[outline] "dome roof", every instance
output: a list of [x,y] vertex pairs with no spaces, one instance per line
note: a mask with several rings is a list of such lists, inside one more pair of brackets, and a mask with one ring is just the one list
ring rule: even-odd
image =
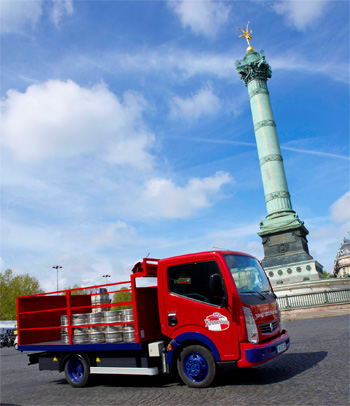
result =
[[337,259],[344,257],[346,257],[350,256],[350,240],[345,238],[337,254]]

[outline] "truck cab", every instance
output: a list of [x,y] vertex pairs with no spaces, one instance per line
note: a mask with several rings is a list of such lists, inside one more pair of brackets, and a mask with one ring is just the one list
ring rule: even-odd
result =
[[171,365],[176,362],[181,379],[190,386],[208,386],[215,377],[216,367],[248,367],[263,363],[287,350],[289,346],[288,333],[282,330],[279,309],[270,283],[259,261],[250,255],[229,251],[212,251],[164,259],[158,262],[158,294],[161,328],[162,333],[171,339],[168,347],[167,362]]

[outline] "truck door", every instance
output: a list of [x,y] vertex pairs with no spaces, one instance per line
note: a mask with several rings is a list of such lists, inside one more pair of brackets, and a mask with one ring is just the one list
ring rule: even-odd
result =
[[[192,338],[199,337],[198,333],[203,336],[209,338],[216,347],[220,355],[221,361],[230,360],[235,360],[239,358],[239,348],[237,336],[237,326],[232,304],[232,295],[227,295],[227,292],[220,268],[217,262],[213,260],[195,262],[172,266],[168,266],[166,270],[166,275],[168,283],[168,289],[166,289],[166,284],[164,284],[164,294],[166,326],[166,335],[174,339],[183,334],[190,338],[192,333],[195,333]],[[211,275],[219,274],[222,280],[224,295],[224,305],[221,297],[215,297],[211,296],[210,281]]]

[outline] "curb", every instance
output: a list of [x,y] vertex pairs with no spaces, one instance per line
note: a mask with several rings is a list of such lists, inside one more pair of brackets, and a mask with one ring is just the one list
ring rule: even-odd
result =
[[345,303],[347,304],[325,305],[305,308],[295,309],[289,309],[281,310],[281,315],[282,321],[293,321],[310,319],[319,318],[333,317],[338,316],[350,316],[350,303]]

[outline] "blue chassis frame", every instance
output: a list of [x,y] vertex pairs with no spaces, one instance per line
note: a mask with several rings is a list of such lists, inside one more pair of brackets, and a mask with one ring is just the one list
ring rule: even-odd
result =
[[18,346],[18,351],[59,351],[66,352],[89,351],[107,351],[136,350],[140,350],[144,348],[149,342],[144,342],[142,343],[118,343],[96,344],[98,343],[90,344],[71,344],[73,345],[65,344],[40,344],[22,345]]

